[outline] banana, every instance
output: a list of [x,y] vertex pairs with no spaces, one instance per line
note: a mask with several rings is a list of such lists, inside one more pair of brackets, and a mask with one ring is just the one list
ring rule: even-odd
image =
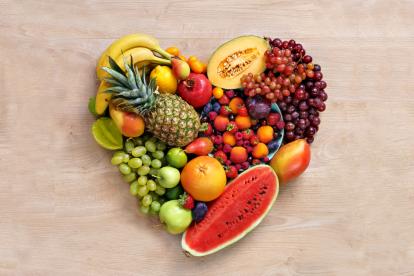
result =
[[106,89],[110,87],[110,84],[106,83],[105,81],[101,81],[101,82],[98,88],[96,97],[95,108],[96,112],[98,115],[102,115],[105,111],[108,106],[110,100],[112,95],[109,93],[104,92]]
[[170,65],[171,61],[161,58],[155,56],[152,51],[147,48],[137,47],[139,48],[134,48],[127,51],[122,54],[115,59],[116,63],[119,65],[122,70],[125,70],[124,59],[125,57],[128,63],[130,59],[132,55],[132,57],[134,64],[136,64],[144,62],[150,64],[148,63],[153,63],[165,65]]
[[109,46],[106,50],[101,56],[97,64],[96,72],[99,79],[103,79],[102,76],[104,73],[100,68],[104,66],[109,66],[108,55],[115,59],[123,53],[131,49],[140,47],[147,48],[158,53],[166,59],[170,60],[172,56],[161,48],[157,40],[153,37],[149,35],[140,33],[142,34],[133,34],[127,35],[117,40]]
[[[147,48],[137,47],[129,50],[118,56],[115,60],[122,70],[125,70],[124,57],[128,63],[132,55],[133,63],[140,68],[153,64],[170,65],[172,61],[161,58],[155,56],[152,51]],[[103,80],[110,75],[100,69],[99,71],[101,71],[100,76],[102,80],[99,87],[97,91],[95,107],[97,115],[102,115],[105,111],[112,96],[111,93],[103,92],[111,85]]]

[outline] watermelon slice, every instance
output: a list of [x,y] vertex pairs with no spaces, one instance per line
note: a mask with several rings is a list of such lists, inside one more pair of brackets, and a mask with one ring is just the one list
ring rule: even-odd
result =
[[270,210],[277,197],[279,189],[279,185],[277,176],[272,168],[266,165],[259,165],[251,168],[242,173],[228,185],[223,193],[219,198],[212,202],[205,217],[200,223],[192,225],[184,234],[182,238],[182,248],[187,252],[194,256],[204,256],[218,251],[234,243],[242,238],[259,224]]

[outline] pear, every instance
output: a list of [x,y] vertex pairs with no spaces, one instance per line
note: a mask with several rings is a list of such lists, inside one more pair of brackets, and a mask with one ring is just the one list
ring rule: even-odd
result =
[[188,77],[190,73],[190,68],[187,62],[184,61],[178,58],[172,58],[171,60],[172,70],[175,77],[180,80],[186,80]]

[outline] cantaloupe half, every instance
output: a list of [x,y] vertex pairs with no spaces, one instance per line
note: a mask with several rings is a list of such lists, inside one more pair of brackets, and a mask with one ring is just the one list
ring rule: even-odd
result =
[[241,83],[240,78],[245,74],[251,73],[256,74],[260,74],[266,69],[264,53],[269,49],[269,45],[268,41],[261,37],[250,35],[238,37],[227,42],[218,47],[209,60],[207,71],[208,78],[213,85],[219,87],[226,89],[234,89],[241,88]]

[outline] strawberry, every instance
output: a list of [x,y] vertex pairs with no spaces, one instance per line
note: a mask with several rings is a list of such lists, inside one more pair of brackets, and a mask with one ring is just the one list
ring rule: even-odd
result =
[[225,163],[227,160],[227,156],[225,152],[221,150],[217,151],[214,155],[214,156],[220,163],[225,164]]
[[230,161],[229,159],[225,161],[225,165],[228,166],[230,166],[232,164],[231,159]]
[[253,159],[252,161],[252,165],[257,165],[261,163],[262,162],[258,159]]
[[242,105],[244,106],[240,106],[237,111],[237,114],[241,116],[249,116],[248,113],[246,106]]
[[221,106],[220,111],[219,109],[219,114],[226,117],[230,115],[232,111],[231,110],[228,106]]
[[238,129],[236,122],[232,121],[230,121],[227,125],[227,129],[226,127],[227,131],[229,131],[231,133],[235,133],[239,130]]
[[230,101],[228,97],[229,96],[224,95],[217,101],[222,105],[228,105]]
[[210,123],[203,123],[200,128],[200,130],[205,136],[209,136],[213,134],[213,129]]
[[179,202],[183,208],[190,209],[190,210],[194,208],[194,204],[195,204],[194,200],[192,196],[186,193],[185,193],[181,196],[180,197]]
[[226,171],[226,174],[227,178],[233,178],[237,177],[238,173],[238,172],[235,166],[229,166]]
[[256,145],[259,143],[259,140],[257,136],[253,134],[250,138],[249,140],[251,145],[255,146]]
[[210,121],[214,121],[218,114],[216,113],[218,112],[212,111],[208,113],[208,118],[209,116]]
[[243,140],[249,140],[252,135],[253,135],[253,131],[249,129],[245,129],[247,130],[242,131]]

